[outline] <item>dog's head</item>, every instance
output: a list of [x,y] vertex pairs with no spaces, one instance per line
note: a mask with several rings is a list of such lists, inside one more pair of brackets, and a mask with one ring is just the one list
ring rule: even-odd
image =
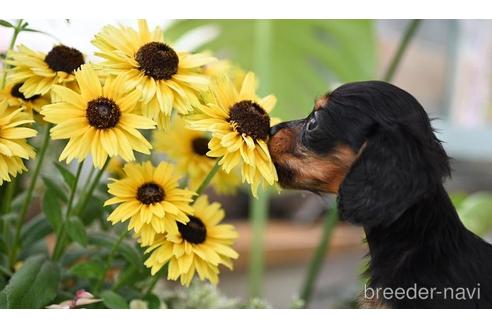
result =
[[279,182],[284,188],[303,189],[319,192],[337,193],[339,197],[339,207],[342,217],[352,222],[367,225],[383,222],[388,223],[397,218],[409,207],[441,184],[444,177],[450,175],[449,160],[440,142],[435,136],[427,114],[415,98],[403,90],[388,83],[377,81],[368,81],[345,84],[334,91],[318,99],[311,114],[304,119],[282,123],[272,127],[269,143],[269,149],[279,177]]

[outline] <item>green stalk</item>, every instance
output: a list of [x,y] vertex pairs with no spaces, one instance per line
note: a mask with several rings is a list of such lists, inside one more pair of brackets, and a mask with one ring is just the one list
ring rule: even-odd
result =
[[329,248],[329,244],[331,239],[332,233],[338,221],[338,214],[335,208],[332,208],[329,212],[324,220],[324,225],[320,241],[309,264],[301,292],[300,296],[304,303],[304,307],[308,306],[312,296],[314,287],[321,268]]
[[83,194],[79,202],[75,211],[77,215],[83,212],[94,192],[95,189],[99,183],[102,176],[108,165],[110,161],[110,158],[108,157],[102,168],[98,172],[86,193]]
[[62,255],[65,242],[65,226],[69,220],[72,213],[73,202],[74,200],[83,165],[83,160],[79,164],[73,185],[71,186],[71,190],[69,200],[67,204],[66,215],[65,213],[65,218],[61,225],[60,230],[57,234],[57,239],[54,250],[53,255],[53,260],[58,260]]
[[389,66],[383,78],[384,81],[391,82],[393,79],[396,71],[400,64],[404,54],[406,51],[417,30],[421,23],[421,19],[414,19],[409,23],[403,36],[400,41],[399,45],[395,54],[391,61]]
[[167,271],[167,264],[166,266],[156,273],[152,279],[152,280],[144,295],[150,295],[157,284],[160,278],[162,278]]
[[[250,297],[262,297],[264,266],[264,233],[268,214],[269,192],[258,194],[258,199],[251,198],[250,216],[252,228],[252,241],[250,254],[249,273],[249,287]],[[270,69],[272,33],[272,25],[270,20],[257,20],[255,23],[255,70],[261,78],[260,90],[260,94],[266,94],[269,89],[271,73]]]
[[103,271],[95,287],[95,293],[99,293],[102,287],[106,275],[111,266],[116,250],[123,241],[128,234],[129,234],[129,230],[125,229],[117,241],[113,246],[108,257]]
[[79,164],[76,174],[75,181],[73,184],[71,191],[70,197],[67,205],[66,214],[66,219],[69,219],[71,214],[73,203],[77,189],[78,183],[81,173],[83,166],[83,162],[82,160]]
[[211,181],[218,171],[220,167],[219,162],[221,158],[218,158],[216,162],[212,168],[203,181],[197,189],[195,199],[199,197],[205,190],[210,183]]
[[14,193],[15,193],[17,177],[13,177],[10,182],[7,183],[5,191],[3,195],[3,199],[1,213],[6,213],[10,212],[11,206],[11,202],[13,198]]
[[[7,53],[14,48],[16,41],[18,36],[22,30],[22,27],[23,19],[19,19],[15,28],[14,29],[14,33],[10,42],[9,47]],[[8,70],[6,65],[4,63],[4,69],[1,86],[0,90],[1,88],[2,90],[5,86],[7,77]]]
[[85,199],[85,195],[88,193],[88,189],[90,189],[92,185],[91,181],[96,170],[96,168],[92,165],[89,173],[86,180],[87,182],[82,189],[80,193],[80,195],[81,195],[75,211],[77,212],[74,212],[78,215],[80,211],[79,210],[81,200]]
[[92,165],[89,173],[86,180],[88,182],[84,187],[82,192],[81,195],[85,194],[87,191],[88,186],[90,185],[90,181],[91,181],[96,170],[96,168]]
[[50,135],[49,131],[51,126],[50,124],[46,123],[44,130],[43,140],[37,156],[36,163],[30,183],[27,190],[27,193],[23,202],[19,218],[17,222],[13,246],[12,252],[10,258],[10,263],[12,267],[15,264],[17,253],[20,246],[20,235],[22,226],[26,219],[28,211],[37,182],[44,160],[50,139]]
[[269,196],[266,191],[264,194],[260,195],[258,199],[251,199],[251,203],[250,212],[251,210],[252,237],[250,254],[249,273],[249,292],[251,298],[262,296],[264,269],[264,233],[267,221],[268,211]]

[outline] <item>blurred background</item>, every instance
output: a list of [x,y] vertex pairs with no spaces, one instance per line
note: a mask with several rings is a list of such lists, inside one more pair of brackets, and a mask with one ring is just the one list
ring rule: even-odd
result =
[[[302,118],[310,112],[316,97],[344,82],[359,80],[384,79],[411,21],[405,20],[337,21],[287,20],[258,22],[249,20],[221,21],[163,21],[149,20],[149,25],[165,25],[165,34],[178,50],[207,50],[244,68],[254,70],[260,76],[260,93],[275,93],[280,101],[273,114],[283,119]],[[422,20],[419,25],[392,76],[392,82],[415,96],[435,120],[433,124],[452,159],[453,176],[446,185],[465,224],[476,233],[489,239],[492,226],[492,20]],[[307,192],[282,191],[270,193],[268,219],[264,234],[264,254],[265,270],[260,297],[276,308],[290,307],[294,303],[304,283],[307,267],[320,239],[325,214],[334,204],[332,197],[315,195]],[[315,285],[309,307],[350,307],[364,281],[359,276],[363,270],[367,251],[362,230],[339,222],[334,230],[326,257]],[[46,33],[21,33],[17,44],[23,43],[36,50],[49,51],[54,43],[60,42],[77,48],[90,56],[95,49],[88,41],[106,24],[123,23],[136,26],[136,21],[52,20],[29,20],[30,27]],[[250,201],[246,190],[230,197],[211,196],[222,201],[228,214],[228,219],[238,227],[241,236],[236,246],[241,255],[235,271],[222,273],[220,289],[228,297],[245,299],[249,297],[248,274],[249,253],[252,235],[249,220]],[[1,28],[0,33],[0,53],[7,49],[11,30]]]

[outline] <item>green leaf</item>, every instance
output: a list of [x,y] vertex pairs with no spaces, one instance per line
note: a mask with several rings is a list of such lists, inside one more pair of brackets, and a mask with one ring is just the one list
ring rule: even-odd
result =
[[42,178],[47,188],[46,192],[49,193],[53,193],[57,198],[66,203],[68,200],[66,192],[59,186],[58,182],[57,182],[51,178],[46,176],[43,176]]
[[492,193],[483,192],[480,192],[472,194],[462,201],[460,205],[457,209],[459,215],[464,225],[470,230],[478,235],[483,235],[492,230]]
[[[124,242],[122,242],[116,249],[116,253],[124,257],[127,261],[131,263],[137,268],[144,269],[142,254],[132,247]],[[105,234],[99,233],[91,233],[88,237],[89,243],[95,245],[104,247],[111,250],[116,243],[118,238]]]
[[113,286],[113,290],[117,290],[124,286],[135,286],[138,282],[148,278],[148,272],[142,270],[142,265],[140,264],[138,268],[133,265],[130,265],[126,267],[117,275],[117,279]]
[[[9,269],[2,265],[0,265],[0,273],[3,273],[1,274],[0,275],[0,277],[4,277],[4,275],[9,276],[9,278],[12,274]],[[4,288],[2,287],[1,287],[2,289]]]
[[[4,275],[0,275],[0,289],[3,290],[7,283],[7,279]],[[0,308],[4,308],[1,306],[2,302],[0,299],[0,301]]]
[[13,275],[8,284],[0,294],[0,305],[7,308],[41,308],[47,305],[56,297],[56,293],[60,280],[60,269],[57,264],[53,262],[41,255],[37,255],[27,259],[19,270]]
[[27,194],[27,191],[23,191],[19,193],[18,193],[12,201],[11,208],[11,210],[16,212],[19,213],[21,208],[22,208],[24,200]]
[[29,32],[38,33],[43,34],[52,38],[60,43],[61,43],[60,39],[53,35],[47,32],[30,28],[23,28],[22,31]]
[[84,224],[82,222],[78,217],[72,216],[66,223],[66,227],[68,234],[72,240],[78,243],[83,246],[86,246],[88,242],[88,239]]
[[4,289],[0,293],[0,309],[7,309],[8,307],[7,295]]
[[[373,22],[369,20],[270,20],[271,37],[268,41],[268,51],[270,55],[268,59],[269,91],[277,96],[278,103],[272,114],[283,119],[290,119],[303,117],[312,110],[314,98],[327,92],[333,83],[361,80],[374,79],[376,71],[376,36]],[[210,50],[231,60],[247,70],[255,70],[258,64],[256,60],[256,48],[258,32],[258,20],[179,20],[170,25],[165,32],[165,37],[172,40],[177,40],[192,31],[206,27],[211,27],[219,30],[216,37],[201,44],[196,50]],[[260,85],[261,79],[266,77],[259,75]]]
[[11,212],[4,214],[3,214],[0,219],[4,221],[4,223],[8,223],[10,225],[14,223],[18,220],[19,214],[15,212]]
[[106,306],[111,309],[128,309],[128,304],[126,300],[120,295],[110,290],[106,290],[101,293],[101,297],[104,304]]
[[10,213],[3,214],[0,218],[3,222],[3,227],[4,231],[3,240],[4,241],[6,245],[10,245],[13,243],[15,232],[14,228],[18,220],[19,214],[15,212],[8,212]]
[[97,279],[101,277],[104,273],[104,266],[101,262],[89,261],[91,262],[86,262],[77,264],[73,266],[70,270],[71,273],[80,277],[88,279]]
[[54,163],[59,172],[62,176],[65,182],[70,189],[71,189],[75,182],[75,178],[76,179],[73,173],[71,172],[65,167],[57,162]]
[[0,254],[7,254],[8,250],[8,248],[2,236],[0,236]]
[[43,216],[38,216],[23,225],[21,232],[22,247],[26,249],[41,240],[53,231],[52,227],[49,221]]
[[0,26],[6,27],[9,28],[14,28],[16,27],[7,21],[5,20],[0,20]]
[[147,294],[144,298],[144,299],[148,304],[148,308],[151,309],[159,309],[161,304],[161,302],[159,298],[154,294]]
[[59,231],[60,227],[61,227],[63,218],[62,217],[62,212],[60,204],[54,193],[46,192],[43,198],[43,211],[51,225],[54,231]]
[[[103,221],[106,220],[106,216],[104,214],[104,200],[97,196],[93,195],[83,211],[79,215],[82,221],[85,225],[89,225],[93,222],[98,218],[102,219]],[[111,226],[110,222],[105,222],[105,224],[109,224]]]

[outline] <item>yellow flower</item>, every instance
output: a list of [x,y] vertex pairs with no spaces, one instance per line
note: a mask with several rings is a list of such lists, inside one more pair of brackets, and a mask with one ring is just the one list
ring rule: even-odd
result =
[[194,129],[202,131],[208,131],[213,134],[208,146],[211,150],[206,154],[211,157],[222,157],[219,163],[228,174],[236,165],[241,165],[243,182],[245,181],[251,185],[252,193],[256,198],[258,185],[264,180],[271,186],[278,180],[276,171],[271,159],[268,149],[267,144],[271,122],[269,114],[276,102],[276,98],[272,95],[262,98],[256,96],[255,89],[257,84],[254,74],[250,72],[245,76],[239,91],[228,78],[217,80],[211,85],[211,91],[213,95],[214,101],[205,105],[199,106],[199,114],[190,115],[189,126]]
[[238,235],[233,226],[226,224],[220,224],[224,217],[224,212],[219,203],[209,204],[207,197],[203,195],[199,197],[193,205],[194,213],[187,224],[178,223],[178,232],[159,236],[146,252],[151,254],[144,264],[151,269],[151,275],[156,274],[168,262],[168,279],[173,280],[180,278],[181,284],[188,286],[196,272],[202,281],[206,279],[217,285],[219,272],[218,267],[221,263],[232,270],[233,266],[232,260],[238,258],[238,254],[231,247]]
[[156,168],[148,161],[142,164],[132,163],[126,164],[123,169],[126,176],[119,180],[113,179],[114,182],[108,185],[110,194],[116,196],[106,201],[104,205],[121,204],[107,217],[113,224],[130,220],[128,230],[133,229],[143,246],[148,246],[153,242],[156,235],[168,232],[177,233],[178,229],[177,222],[186,224],[189,220],[187,215],[194,213],[190,205],[194,193],[188,190],[180,189],[178,185],[178,179],[171,164],[161,162]]
[[27,143],[26,138],[34,137],[37,133],[34,129],[21,126],[33,122],[32,120],[28,120],[23,112],[23,108],[19,108],[15,110],[10,110],[6,101],[0,102],[0,186],[5,181],[11,182],[11,176],[14,177],[19,173],[27,170],[22,160],[23,159],[35,158],[35,150]]
[[84,57],[81,52],[74,48],[70,48],[63,45],[57,45],[47,54],[32,50],[25,46],[21,45],[17,47],[17,51],[8,51],[6,63],[13,66],[8,77],[9,82],[13,84],[23,83],[19,90],[27,98],[35,97],[37,95],[44,95],[48,93],[54,85],[59,85],[68,83],[74,81],[74,73],[80,66],[84,64]]
[[14,108],[23,108],[28,115],[32,118],[33,111],[40,112],[43,106],[49,103],[49,100],[47,96],[35,95],[31,97],[26,97],[20,90],[23,84],[21,82],[16,84],[9,84],[2,90],[0,90],[0,101],[6,101],[9,107]]
[[140,94],[137,90],[129,91],[124,87],[125,81],[121,76],[115,79],[108,78],[102,87],[98,75],[88,63],[74,74],[80,90],[80,94],[62,86],[54,86],[53,93],[61,102],[44,106],[41,113],[46,121],[56,124],[51,130],[52,139],[70,139],[59,158],[60,161],[65,160],[69,163],[75,158],[82,162],[91,152],[94,165],[99,168],[103,167],[107,157],[121,156],[126,162],[135,160],[133,150],[146,154],[150,153],[151,145],[137,129],[151,129],[155,127],[155,123],[149,119],[133,113]]
[[207,90],[209,83],[209,78],[200,71],[200,67],[214,61],[213,57],[201,54],[191,54],[184,52],[177,52],[165,42],[162,31],[158,28],[151,32],[145,21],[141,19],[138,31],[131,28],[122,26],[118,27],[106,26],[95,38],[92,43],[101,50],[95,54],[104,59],[100,66],[105,71],[111,74],[125,74],[130,88],[136,88],[142,92],[141,101],[143,114],[157,122],[160,128],[165,126],[174,107],[180,114],[187,114],[199,103],[198,96],[200,92]]
[[[203,67],[203,73],[210,77],[212,81],[223,78],[225,76],[230,79],[230,80],[237,89],[240,89],[246,73],[239,66],[231,64],[231,62],[227,60],[218,60],[209,64],[208,64]],[[206,92],[202,93],[200,99],[202,104],[206,104],[214,102],[214,98],[209,88]]]
[[224,75],[228,77],[237,89],[240,89],[245,76],[246,72],[238,66],[233,64],[228,60],[221,59],[206,65],[203,69],[204,73],[209,76],[213,79],[220,78]]
[[124,176],[123,165],[124,167],[124,161],[119,157],[113,157],[109,162],[107,167],[106,170],[111,176],[119,178]]
[[[209,150],[208,145],[210,139],[207,133],[189,129],[186,127],[183,119],[177,116],[173,122],[172,128],[167,131],[159,130],[155,130],[153,137],[155,150],[166,154],[176,163],[178,172],[188,177],[188,185],[190,189],[195,190],[197,189],[214,166],[217,159],[208,157],[206,154]],[[221,193],[230,194],[234,192],[240,183],[239,176],[232,171],[230,175],[223,171],[219,171],[210,183],[216,192]]]

